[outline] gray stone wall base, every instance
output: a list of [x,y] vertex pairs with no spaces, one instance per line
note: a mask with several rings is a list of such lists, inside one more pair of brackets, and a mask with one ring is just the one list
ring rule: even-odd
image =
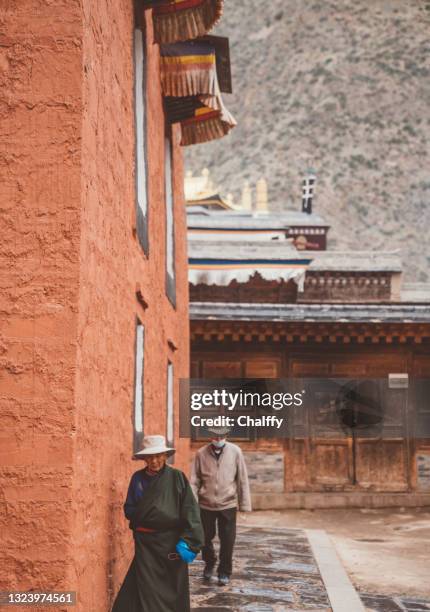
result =
[[268,492],[264,493],[255,493],[252,497],[254,510],[299,509],[336,508],[376,508],[399,507],[430,507],[430,493],[384,493],[354,492],[332,493],[324,492],[290,493],[279,493]]

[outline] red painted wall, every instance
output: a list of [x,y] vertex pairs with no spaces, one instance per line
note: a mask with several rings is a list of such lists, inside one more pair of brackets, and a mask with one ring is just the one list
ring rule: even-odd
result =
[[0,61],[0,111],[2,126],[0,137],[1,233],[0,311],[1,325],[0,350],[0,475],[1,479],[0,514],[0,589],[65,587],[65,567],[73,561],[70,542],[73,459],[74,393],[75,389],[78,303],[81,184],[81,129],[83,106],[81,87],[82,55],[82,17],[77,3],[26,1],[3,4]]
[[[135,316],[145,325],[144,416],[145,433],[165,433],[167,358],[174,363],[176,379],[176,418],[179,404],[178,378],[188,376],[188,307],[182,163],[178,132],[173,130],[177,307],[173,308],[165,293],[164,119],[159,81],[158,47],[152,44],[151,18],[147,13],[148,76],[149,258],[142,251],[133,232],[135,219],[133,76],[133,7],[129,0],[115,3],[27,0],[6,13],[6,51],[0,60],[3,70],[0,112],[7,118],[2,140],[7,152],[2,158],[7,190],[3,211],[2,334],[0,342],[2,422],[2,532],[8,526],[0,564],[0,589],[34,588],[78,590],[78,611],[107,610],[133,555],[131,534],[121,511],[130,475],[142,465],[131,461],[134,382]],[[178,440],[176,465],[187,470],[189,462],[188,442]],[[143,310],[135,296],[138,283],[149,308]],[[167,345],[170,339],[179,348],[175,352]]]

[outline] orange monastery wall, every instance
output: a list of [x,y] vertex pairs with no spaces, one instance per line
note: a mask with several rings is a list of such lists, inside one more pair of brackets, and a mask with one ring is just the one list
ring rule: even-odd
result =
[[72,561],[70,542],[73,457],[74,400],[77,344],[81,183],[80,141],[83,104],[81,86],[82,46],[82,20],[78,4],[25,1],[3,7],[0,68],[1,158],[1,273],[0,312],[1,316],[0,365],[1,442],[0,446],[1,492],[0,531],[2,535],[0,550],[0,590],[35,587],[65,588],[65,569]]
[[[165,433],[167,358],[175,367],[175,409],[178,418],[178,378],[188,376],[188,337],[185,226],[182,161],[178,133],[174,131],[176,285],[177,309],[173,308],[165,294],[164,122],[158,72],[158,47],[152,44],[152,25],[147,13],[148,76],[149,258],[144,255],[134,235],[135,215],[133,82],[133,6],[129,0],[115,3],[27,0],[6,10],[2,55],[0,59],[2,85],[0,111],[7,126],[3,129],[2,272],[0,360],[2,509],[0,526],[4,540],[0,554],[0,590],[37,588],[78,590],[78,611],[107,610],[132,557],[132,538],[121,509],[130,475],[142,465],[131,461],[134,383],[135,316],[145,324],[144,433]],[[177,466],[187,470],[189,459],[188,442],[177,440]],[[144,311],[135,296],[138,283],[148,306]],[[168,339],[179,349],[169,349]]]

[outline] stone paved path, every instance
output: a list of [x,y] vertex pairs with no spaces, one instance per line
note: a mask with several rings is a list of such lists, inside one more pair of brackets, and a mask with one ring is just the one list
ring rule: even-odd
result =
[[190,569],[192,585],[192,609],[201,612],[229,612],[233,611],[260,612],[281,612],[293,610],[331,611],[327,595],[305,533],[300,530],[287,530],[243,528],[239,529],[235,553],[234,578],[228,588],[217,586],[215,580],[212,585],[206,585],[201,578],[204,564],[200,561],[191,565]]
[[[327,594],[305,532],[299,529],[239,528],[235,552],[234,575],[230,585],[226,587],[218,587],[215,579],[208,585],[202,581],[203,563],[200,559],[190,566],[192,601],[192,610],[196,612],[292,612],[302,610],[313,612],[330,612],[331,608]],[[363,603],[368,612],[430,612],[430,601],[399,596],[389,597],[366,593],[359,593]]]

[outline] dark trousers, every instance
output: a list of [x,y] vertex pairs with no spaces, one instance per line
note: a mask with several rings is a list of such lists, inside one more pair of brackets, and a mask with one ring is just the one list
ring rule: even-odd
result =
[[211,511],[200,508],[201,516],[205,538],[205,544],[202,550],[202,557],[208,567],[214,567],[216,563],[217,558],[212,541],[216,534],[216,527],[218,523],[218,534],[220,542],[220,558],[218,568],[218,575],[225,575],[230,576],[232,572],[232,557],[236,534],[236,522],[237,508],[217,511]]

